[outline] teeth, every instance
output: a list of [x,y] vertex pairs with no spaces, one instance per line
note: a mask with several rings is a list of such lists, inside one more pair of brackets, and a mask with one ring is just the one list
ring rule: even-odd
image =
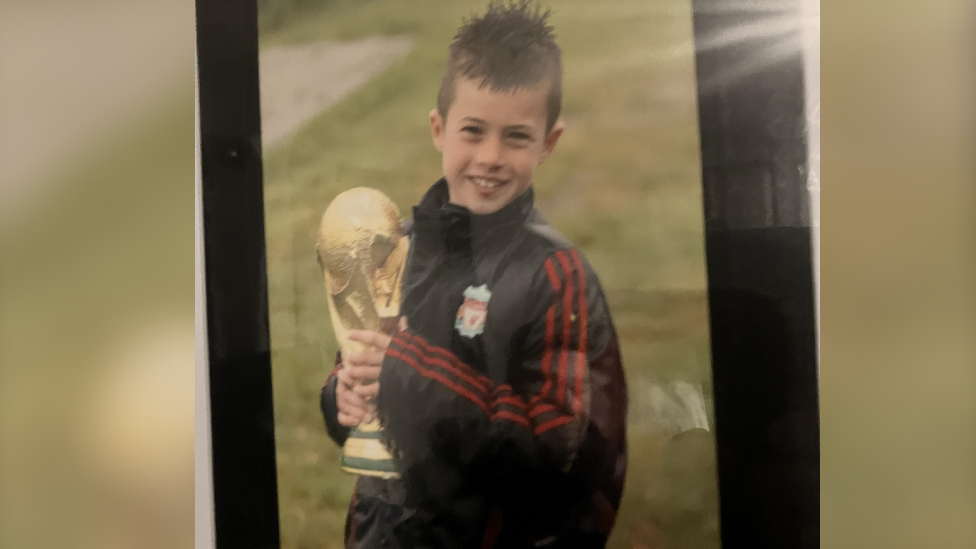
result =
[[482,178],[472,178],[473,182],[480,187],[485,188],[493,188],[498,186],[498,182]]

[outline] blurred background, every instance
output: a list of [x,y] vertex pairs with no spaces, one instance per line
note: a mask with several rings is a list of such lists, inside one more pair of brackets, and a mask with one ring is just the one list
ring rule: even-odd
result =
[[[624,497],[611,548],[718,548],[719,541],[698,131],[691,7],[689,0],[589,2],[556,0],[547,2],[564,59],[564,134],[554,154],[536,173],[537,208],[589,258],[603,283],[619,333],[630,395],[629,434],[630,460]],[[333,364],[336,348],[314,244],[321,215],[337,193],[360,185],[385,191],[405,215],[440,174],[440,157],[430,140],[427,116],[435,101],[449,45],[463,17],[483,12],[487,1],[422,1],[260,0],[259,5],[261,96],[269,291],[282,548],[341,547],[345,516],[355,478],[339,471],[339,449],[327,438],[318,405],[319,390]]]
[[0,451],[0,548],[188,548],[193,542],[193,253],[193,87],[194,15],[192,2],[91,0],[0,3]]
[[823,233],[822,290],[829,300],[821,318],[821,421],[822,435],[821,528],[823,547],[963,548],[976,546],[976,371],[976,214],[976,161],[976,101],[976,3],[966,0],[942,0],[924,4],[900,0],[882,5],[863,1],[851,3],[826,28],[823,38],[823,96],[828,96],[822,144],[825,181],[830,181]]

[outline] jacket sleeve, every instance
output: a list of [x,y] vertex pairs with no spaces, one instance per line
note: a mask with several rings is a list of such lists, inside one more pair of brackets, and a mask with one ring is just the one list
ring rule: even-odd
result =
[[340,424],[337,417],[338,411],[336,400],[336,391],[338,378],[336,374],[342,365],[341,354],[337,352],[334,368],[328,376],[320,392],[320,408],[322,412],[328,434],[335,441],[337,445],[342,446],[345,442],[350,432],[350,428]]
[[[593,488],[586,485],[596,475],[579,464],[581,446],[591,429],[592,391],[606,391],[610,381],[600,375],[595,361],[613,361],[619,369],[619,354],[607,304],[595,275],[575,250],[564,250],[547,259],[537,279],[528,283],[527,292],[538,302],[535,318],[519,332],[525,336],[509,357],[509,382],[496,385],[446,349],[433,345],[420,334],[404,330],[392,339],[381,374],[378,406],[386,434],[408,482],[413,476],[429,497],[450,497],[449,490],[463,488],[444,484],[436,479],[458,477],[484,493],[496,493],[500,500],[528,502],[560,499],[557,494]],[[541,518],[537,508],[532,515]]]

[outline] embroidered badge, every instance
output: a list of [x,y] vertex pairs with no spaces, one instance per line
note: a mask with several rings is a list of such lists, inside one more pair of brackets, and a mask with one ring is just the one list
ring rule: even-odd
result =
[[485,284],[477,287],[470,286],[463,292],[464,300],[457,313],[455,327],[461,335],[470,338],[483,333],[487,315],[487,306],[492,293]]

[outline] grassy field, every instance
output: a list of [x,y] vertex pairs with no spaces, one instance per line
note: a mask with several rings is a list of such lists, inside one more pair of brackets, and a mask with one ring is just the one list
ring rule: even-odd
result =
[[[710,396],[710,381],[698,149],[690,5],[687,0],[620,1],[551,1],[553,23],[565,55],[564,121],[568,127],[555,153],[537,173],[538,207],[546,218],[581,248],[602,278],[619,331],[630,391],[630,464],[624,500],[611,548],[709,548],[718,546],[714,459],[710,437],[668,440],[661,433],[646,399],[651,382],[684,380],[702,384]],[[262,47],[378,35],[412,34],[418,42],[409,56],[311,122],[266,156],[266,219],[282,545],[286,549],[340,548],[343,522],[354,479],[338,470],[338,452],[325,433],[316,401],[336,349],[313,245],[319,217],[336,193],[360,185],[381,189],[406,212],[440,175],[440,160],[428,137],[427,114],[434,104],[448,45],[462,17],[484,8],[484,1],[329,0],[327,8],[262,34]]]

